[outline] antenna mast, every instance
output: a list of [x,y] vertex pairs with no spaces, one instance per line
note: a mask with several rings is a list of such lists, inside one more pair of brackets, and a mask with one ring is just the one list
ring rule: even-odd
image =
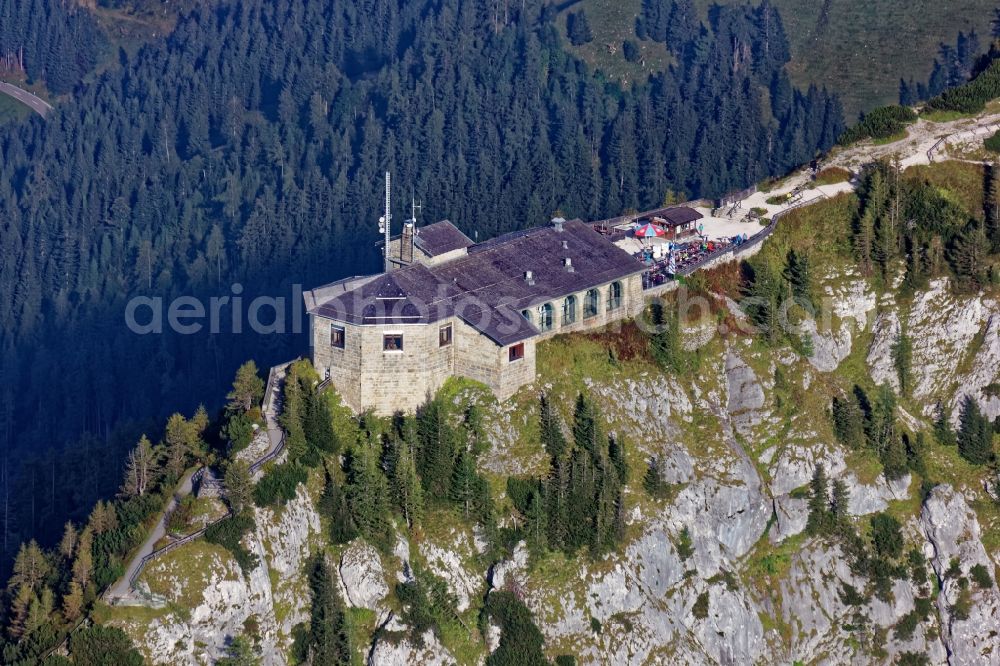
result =
[[390,249],[391,221],[391,176],[390,172],[386,171],[385,176],[385,207],[384,216],[380,218],[380,230],[384,235],[384,268],[385,272],[391,272]]

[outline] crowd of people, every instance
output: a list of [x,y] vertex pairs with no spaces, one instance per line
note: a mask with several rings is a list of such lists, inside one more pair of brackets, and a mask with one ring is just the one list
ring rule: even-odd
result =
[[649,266],[649,270],[644,276],[644,288],[652,288],[673,279],[676,275],[696,267],[722,253],[745,243],[748,239],[747,233],[726,238],[711,240],[704,236],[698,236],[688,241],[663,245],[662,255],[650,247],[644,248],[637,257]]

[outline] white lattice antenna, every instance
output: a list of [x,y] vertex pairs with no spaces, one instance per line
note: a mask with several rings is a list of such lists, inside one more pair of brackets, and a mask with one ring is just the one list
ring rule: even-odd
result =
[[385,208],[384,215],[379,219],[380,230],[384,235],[384,268],[385,272],[391,271],[390,250],[391,222],[391,174],[387,171],[385,174]]

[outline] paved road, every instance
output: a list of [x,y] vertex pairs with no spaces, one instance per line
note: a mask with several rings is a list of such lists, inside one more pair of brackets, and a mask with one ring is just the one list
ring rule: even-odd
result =
[[0,93],[4,93],[24,104],[43,117],[54,108],[44,100],[29,92],[11,84],[4,82],[0,82]]
[[175,492],[162,517],[132,559],[125,573],[106,593],[108,599],[122,598],[127,596],[130,592],[129,582],[133,574],[141,567],[143,558],[153,552],[156,543],[165,536],[167,516],[175,509],[180,499],[191,493],[192,489],[192,476],[196,470],[191,470],[185,474]]

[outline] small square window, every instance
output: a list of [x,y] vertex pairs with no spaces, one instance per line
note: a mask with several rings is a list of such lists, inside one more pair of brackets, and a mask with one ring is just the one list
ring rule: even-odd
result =
[[452,324],[439,327],[439,347],[445,347],[452,344]]
[[383,337],[383,351],[389,352],[392,351],[403,351],[403,335],[398,333],[386,334]]
[[341,326],[331,324],[330,331],[330,341],[331,347],[342,349],[345,349],[345,329]]
[[524,343],[519,343],[514,345],[509,348],[509,362],[514,362],[520,360],[524,358]]

